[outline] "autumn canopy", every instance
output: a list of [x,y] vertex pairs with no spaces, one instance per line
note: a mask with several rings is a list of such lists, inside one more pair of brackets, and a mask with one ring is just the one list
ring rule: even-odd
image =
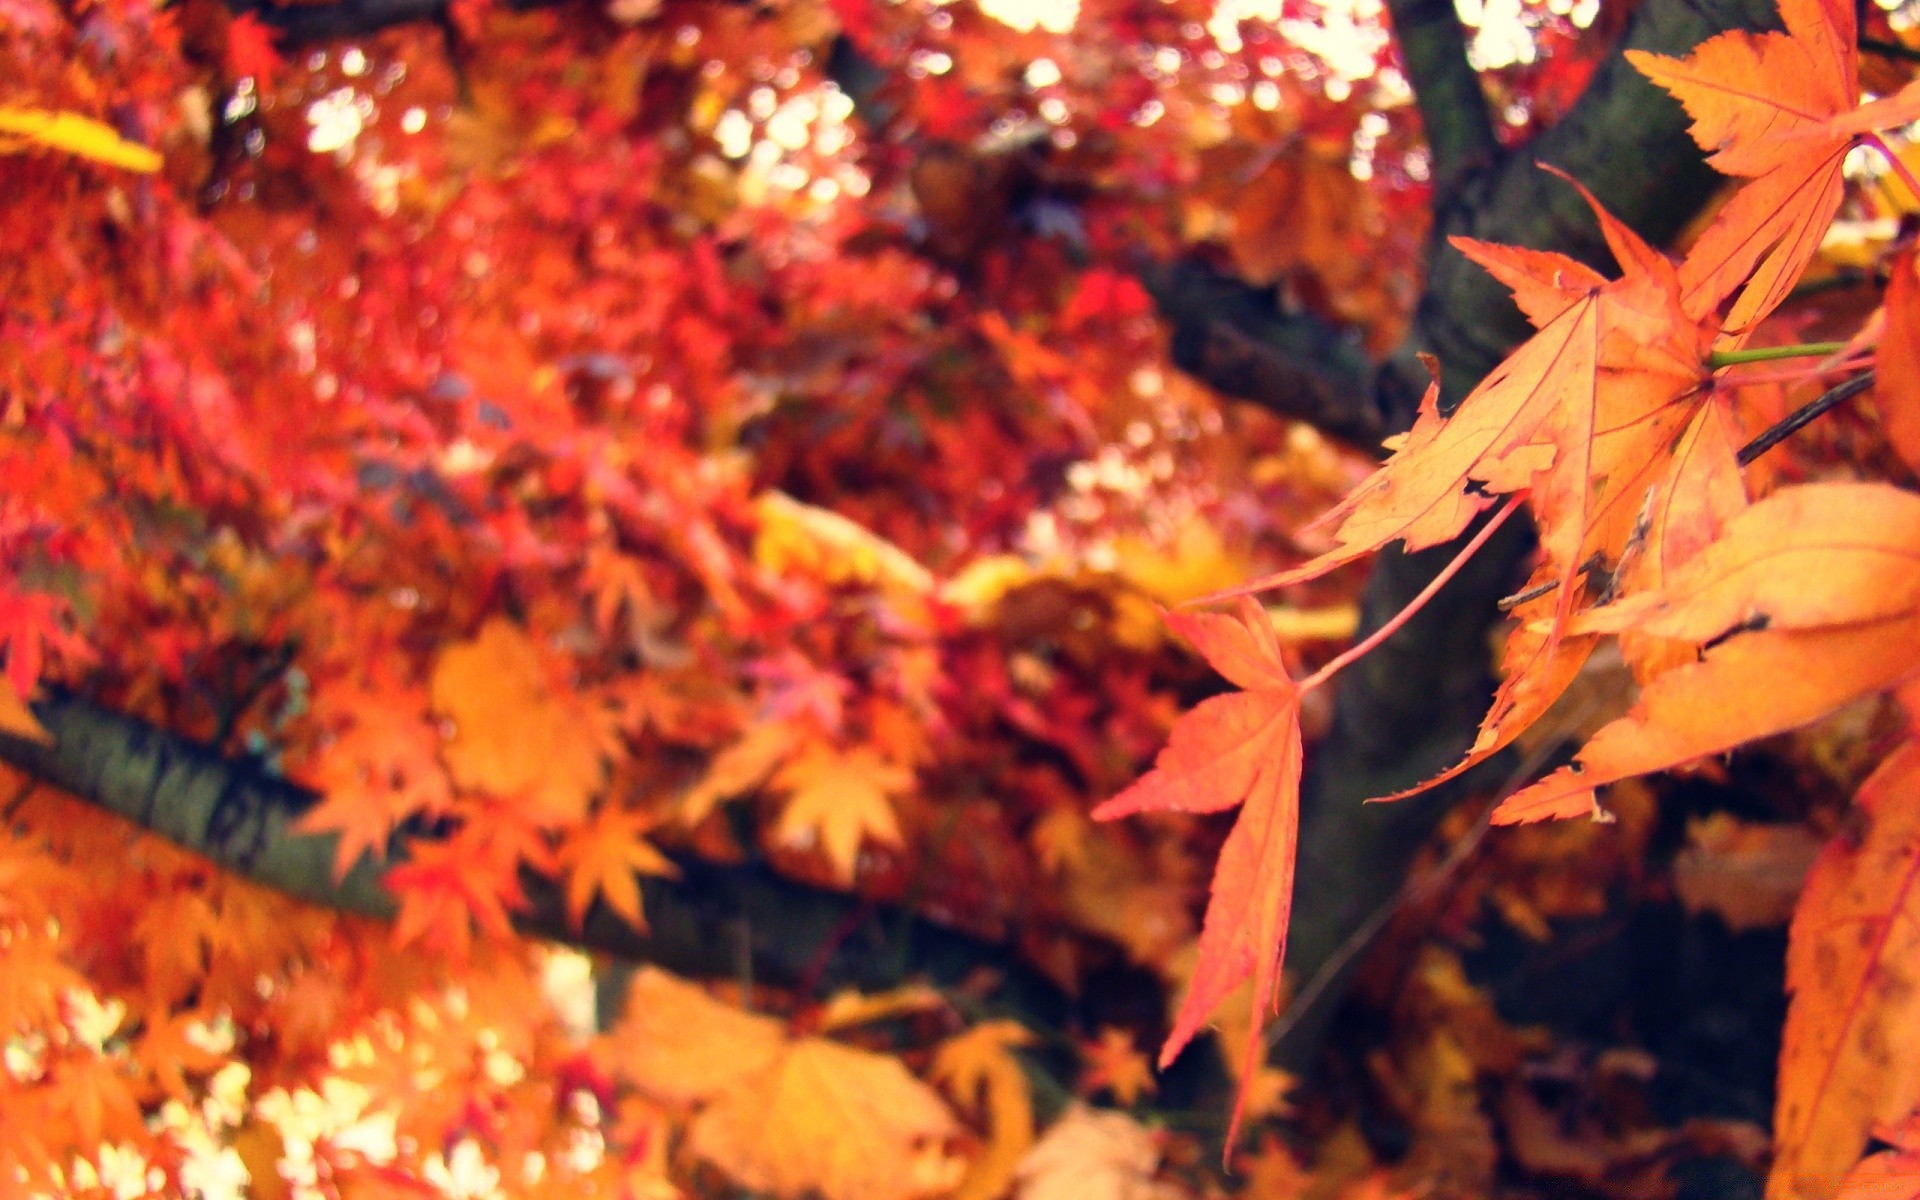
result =
[[1920,1198],[1920,7],[1824,0],[337,0],[0,0],[0,1197],[748,1196],[1328,1200],[1410,1196]]

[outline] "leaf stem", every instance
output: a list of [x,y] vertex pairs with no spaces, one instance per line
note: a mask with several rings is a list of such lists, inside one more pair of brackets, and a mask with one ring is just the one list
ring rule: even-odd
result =
[[1507,502],[1460,550],[1442,571],[1438,574],[1393,617],[1370,635],[1327,663],[1299,685],[1302,694],[1327,682],[1340,671],[1378,646],[1394,634],[1440,590],[1491,537],[1525,500],[1526,492],[1513,494]]
[[1794,412],[1757,436],[1738,452],[1737,459],[1740,466],[1745,467],[1789,436],[1839,404],[1871,387],[1875,378],[1874,371],[1868,370],[1843,382]]
[[1887,162],[1894,173],[1907,187],[1914,197],[1920,197],[1920,182],[1899,156],[1877,133],[1870,132],[1861,136],[1860,144],[1869,145],[1875,148]]
[[1715,369],[1747,363],[1763,362],[1805,357],[1826,357],[1843,351],[1847,344],[1843,342],[1817,342],[1771,347],[1764,347],[1740,350],[1714,352],[1708,357],[1707,366]]

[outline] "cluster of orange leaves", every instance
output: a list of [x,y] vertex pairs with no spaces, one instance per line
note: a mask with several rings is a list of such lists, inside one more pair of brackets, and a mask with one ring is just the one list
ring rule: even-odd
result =
[[[1649,246],[1586,196],[1623,274],[1612,280],[1565,256],[1456,239],[1455,246],[1508,285],[1537,332],[1443,418],[1435,387],[1390,459],[1332,512],[1334,547],[1309,563],[1225,592],[1242,596],[1311,579],[1396,541],[1415,551],[1482,529],[1462,558],[1524,498],[1539,527],[1541,567],[1515,611],[1500,690],[1465,758],[1422,788],[1452,777],[1508,746],[1562,696],[1602,639],[1612,635],[1641,687],[1633,708],[1595,733],[1571,764],[1505,798],[1492,813],[1496,825],[1582,816],[1608,820],[1597,787],[1704,758],[1813,721],[1859,698],[1894,689],[1918,731],[1920,494],[1882,482],[1807,483],[1751,499],[1739,456],[1738,378],[1711,356],[1740,349],[1801,277],[1841,204],[1843,159],[1862,139],[1920,118],[1920,85],[1860,106],[1852,6],[1827,0],[1783,0],[1784,33],[1722,33],[1682,60],[1630,51],[1634,64],[1687,107],[1695,137],[1721,171],[1745,181],[1678,262]],[[1837,839],[1816,864],[1794,919],[1787,981],[1793,997],[1782,1056],[1773,1197],[1829,1196],[1876,1126],[1920,1109],[1919,875],[1920,741],[1897,747],[1857,797],[1865,831]],[[1238,617],[1174,614],[1169,623],[1242,692],[1210,700],[1184,717],[1153,770],[1095,814],[1241,809],[1217,865],[1196,971],[1160,1060],[1170,1063],[1230,991],[1251,978],[1257,1010],[1277,1006],[1292,887],[1301,767],[1300,700],[1333,672],[1296,682],[1262,609],[1243,598]],[[1860,367],[1870,351],[1887,436],[1909,469],[1920,470],[1920,348],[1914,248],[1896,254],[1884,305],[1833,366]]]

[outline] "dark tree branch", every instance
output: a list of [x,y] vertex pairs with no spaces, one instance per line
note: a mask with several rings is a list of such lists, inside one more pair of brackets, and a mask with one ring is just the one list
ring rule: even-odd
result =
[[1171,327],[1173,363],[1218,391],[1300,421],[1373,454],[1388,431],[1382,415],[1370,401],[1373,368],[1353,335],[1304,312],[1289,313],[1278,310],[1273,289],[1252,287],[1195,259],[1166,264],[1148,264],[1138,275]]
[[[914,977],[953,986],[986,968],[1002,980],[995,999],[1037,1026],[1058,1028],[1065,1020],[1066,1000],[1057,987],[1021,962],[1009,947],[988,943],[854,896],[806,887],[754,866],[720,866],[681,856],[681,880],[642,877],[648,932],[638,933],[602,905],[595,905],[578,931],[570,925],[558,885],[528,871],[521,881],[530,903],[514,920],[521,933],[705,977],[737,975],[745,962],[755,978],[781,984],[878,990]],[[55,740],[50,746],[0,734],[0,761],[139,824],[239,875],[323,907],[385,919],[398,912],[397,898],[383,885],[385,868],[364,856],[341,880],[333,878],[334,835],[297,835],[292,825],[317,801],[312,792],[265,772],[253,761],[225,759],[213,749],[71,696],[58,695],[34,704],[35,713]]]
[[[1442,365],[1443,405],[1454,406],[1531,331],[1502,286],[1444,242],[1450,233],[1559,251],[1612,269],[1597,223],[1573,189],[1535,165],[1550,161],[1583,182],[1617,215],[1654,243],[1664,245],[1699,212],[1725,181],[1705,165],[1679,105],[1640,75],[1620,53],[1627,47],[1680,56],[1720,30],[1772,28],[1774,0],[1646,0],[1623,39],[1566,118],[1470,184],[1450,205],[1437,211],[1428,279],[1409,335],[1381,369],[1376,399],[1394,429],[1407,428],[1427,377],[1419,352],[1437,353]],[[1391,805],[1364,802],[1411,786],[1457,760],[1471,741],[1492,694],[1491,636],[1500,618],[1497,602],[1521,580],[1532,539],[1509,525],[1394,638],[1341,677],[1334,729],[1310,757],[1303,797],[1295,914],[1288,952],[1289,975],[1309,979],[1398,891],[1418,850],[1472,779]],[[1456,545],[1410,555],[1391,549],[1378,557],[1364,597],[1362,635],[1399,611],[1454,554]],[[1277,1051],[1281,1065],[1300,1072],[1312,1067],[1345,987],[1336,982],[1299,1015]]]
[[1491,166],[1500,155],[1500,146],[1480,78],[1468,61],[1466,38],[1452,0],[1388,0],[1388,7],[1406,73],[1420,111],[1432,157],[1434,193],[1442,205],[1471,174]]
[[[319,42],[366,35],[399,25],[440,20],[449,7],[449,0],[334,0],[319,4],[278,4],[263,0],[228,0],[228,8],[236,13],[249,13],[278,34],[277,43],[284,49]],[[508,0],[508,7],[518,11],[557,6],[567,0]]]

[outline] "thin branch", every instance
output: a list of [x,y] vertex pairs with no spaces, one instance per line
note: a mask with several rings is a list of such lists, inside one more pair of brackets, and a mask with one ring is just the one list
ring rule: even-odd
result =
[[1854,396],[1871,389],[1875,378],[1875,371],[1869,370],[1834,387],[1758,435],[1738,452],[1738,464],[1744,467],[1825,413]]
[[1860,37],[1858,46],[1862,52],[1898,61],[1913,63],[1920,63],[1920,50],[1900,43],[1867,37]]
[[1441,204],[1472,174],[1492,164],[1500,154],[1500,145],[1480,78],[1468,60],[1468,44],[1452,0],[1387,0],[1400,55],[1420,112],[1432,157],[1435,192]]

